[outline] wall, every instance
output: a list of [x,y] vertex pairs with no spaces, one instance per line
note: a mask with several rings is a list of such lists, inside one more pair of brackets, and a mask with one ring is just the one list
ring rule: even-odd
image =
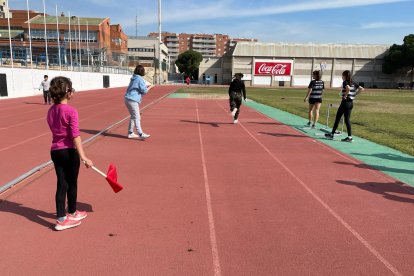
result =
[[110,79],[110,87],[124,87],[128,86],[131,75],[113,74],[95,73],[81,72],[63,71],[61,72],[48,70],[50,71],[43,70],[15,68],[14,69],[8,68],[0,68],[0,74],[6,74],[7,79],[8,97],[1,97],[4,98],[12,98],[30,96],[43,94],[38,89],[45,74],[49,76],[49,80],[56,76],[63,76],[68,77],[72,80],[73,86],[77,91],[100,89],[104,88],[103,85],[103,76],[108,75]]

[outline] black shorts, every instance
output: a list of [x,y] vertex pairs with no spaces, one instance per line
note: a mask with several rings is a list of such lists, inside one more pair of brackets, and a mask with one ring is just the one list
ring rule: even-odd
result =
[[322,98],[309,98],[309,104],[322,103]]

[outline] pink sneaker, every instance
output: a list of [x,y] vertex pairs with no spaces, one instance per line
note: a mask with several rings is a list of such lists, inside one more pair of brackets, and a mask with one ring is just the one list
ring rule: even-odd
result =
[[67,214],[67,216],[70,220],[79,221],[87,217],[87,212],[83,211],[76,211],[73,215],[71,214]]
[[67,216],[65,220],[63,222],[57,221],[55,226],[55,230],[59,231],[75,227],[80,225],[81,223],[81,221],[72,220]]

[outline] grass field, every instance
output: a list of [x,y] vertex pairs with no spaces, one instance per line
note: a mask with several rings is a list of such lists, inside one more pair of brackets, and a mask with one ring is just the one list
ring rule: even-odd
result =
[[[351,121],[353,129],[353,134],[383,145],[393,148],[414,156],[414,91],[406,90],[382,90],[366,89],[363,93],[358,96],[354,103],[354,108],[352,112]],[[257,102],[277,108],[300,116],[304,118],[304,125],[307,121],[308,103],[303,102],[307,89],[289,88],[247,88],[247,97]],[[328,104],[340,104],[339,89],[326,89],[323,95],[323,103],[320,112],[320,116],[319,123],[325,124],[326,120],[326,113]],[[228,87],[193,87],[181,89],[176,93],[216,94],[227,95]],[[334,107],[332,116],[330,120],[330,125],[332,127],[337,108]]]

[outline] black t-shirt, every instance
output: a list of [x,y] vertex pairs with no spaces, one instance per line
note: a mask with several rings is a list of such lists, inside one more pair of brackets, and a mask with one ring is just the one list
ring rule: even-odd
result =
[[309,94],[309,98],[313,98],[314,99],[318,98],[322,98],[322,94],[324,89],[324,82],[321,80],[312,80],[309,85],[309,86],[307,87],[312,89],[310,96]]

